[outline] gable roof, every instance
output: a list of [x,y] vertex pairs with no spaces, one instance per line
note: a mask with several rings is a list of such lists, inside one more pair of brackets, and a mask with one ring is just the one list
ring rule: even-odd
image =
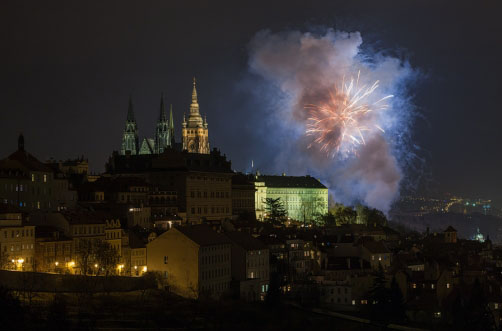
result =
[[260,182],[265,182],[265,186],[269,187],[286,188],[327,188],[320,181],[315,178],[308,175],[306,176],[278,176],[262,175],[255,177],[255,181]]
[[244,232],[235,231],[225,233],[225,236],[229,238],[234,244],[239,246],[247,250],[263,250],[268,248],[263,242],[253,237],[249,234]]
[[455,230],[451,225],[445,230],[443,231],[445,232],[457,232],[456,228]]
[[23,168],[24,170],[33,171],[49,172],[53,172],[51,168],[41,162],[29,153],[23,150],[17,150],[17,151],[8,156],[7,158],[1,161],[4,167],[9,168]]
[[384,245],[382,241],[365,241],[362,245],[372,253],[390,253],[389,249]]
[[197,225],[183,226],[174,228],[182,233],[191,240],[200,246],[207,246],[223,244],[230,244],[232,243],[229,238],[213,230],[210,226],[202,224]]

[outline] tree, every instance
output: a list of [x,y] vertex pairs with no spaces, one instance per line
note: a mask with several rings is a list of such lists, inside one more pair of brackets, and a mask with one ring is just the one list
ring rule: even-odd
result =
[[7,267],[9,266],[10,260],[9,262],[9,257],[8,253],[1,250],[0,253],[0,269],[7,269]]
[[92,263],[93,253],[93,246],[91,240],[82,239],[78,241],[78,246],[76,249],[76,253],[77,263],[80,273],[80,274],[87,275],[90,270],[91,270],[90,265]]
[[98,275],[102,270],[105,276],[115,273],[116,268],[119,261],[119,256],[116,250],[106,241],[98,240],[95,244],[93,249],[94,259],[97,264],[98,264],[99,268]]
[[359,218],[360,222],[367,225],[368,226],[383,226],[387,225],[387,219],[384,213],[379,210],[373,208],[369,208],[364,206],[358,206],[357,211],[357,217]]
[[330,212],[326,213],[328,214],[322,216],[321,219],[321,223],[325,226],[336,226],[336,217]]
[[383,268],[380,264],[378,269],[374,276],[372,288],[370,290],[368,294],[368,307],[371,319],[385,321],[388,317],[386,313],[389,300],[389,292],[386,287],[386,283],[385,274]]
[[266,206],[265,209],[266,209],[268,218],[274,221],[276,221],[280,218],[284,217],[288,214],[287,213],[282,202],[279,197],[275,199],[271,198],[266,198],[265,201]]
[[303,220],[305,227],[308,220],[312,224],[320,223],[322,220],[322,215],[321,211],[325,208],[325,203],[321,197],[315,196],[311,196],[307,195],[307,196],[301,198],[301,209]]
[[398,285],[395,277],[393,277],[391,283],[389,294],[390,298],[389,307],[389,311],[392,315],[392,319],[397,322],[401,322],[406,320],[406,311],[404,303],[404,298],[401,290]]
[[341,204],[336,204],[330,211],[334,216],[336,220],[337,225],[346,224],[351,224],[355,223],[357,214],[356,211],[354,211],[352,207],[348,207]]
[[108,242],[98,239],[94,240],[80,240],[77,252],[77,261],[81,274],[86,275],[92,272],[94,265],[98,266],[96,273],[97,275],[103,272],[107,276],[114,273],[119,259],[118,253],[116,251]]

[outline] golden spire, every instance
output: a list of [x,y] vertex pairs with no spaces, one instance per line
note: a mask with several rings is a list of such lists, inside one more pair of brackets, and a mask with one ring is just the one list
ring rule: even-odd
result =
[[192,102],[193,104],[197,104],[198,103],[197,98],[196,83],[196,79],[197,78],[193,77],[193,85],[192,98]]
[[190,114],[196,114],[200,116],[199,111],[199,106],[197,98],[196,84],[196,80],[194,76],[193,81],[192,102],[190,108]]

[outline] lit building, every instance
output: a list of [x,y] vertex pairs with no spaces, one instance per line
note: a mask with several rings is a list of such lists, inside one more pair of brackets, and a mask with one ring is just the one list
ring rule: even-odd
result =
[[[208,154],[182,152],[174,149],[169,149],[158,155],[119,155],[115,151],[107,165],[107,170],[110,175],[118,175],[144,178],[149,185],[154,188],[147,199],[152,202],[158,217],[162,214],[162,198],[170,197],[169,201],[164,200],[166,211],[176,209],[179,216],[186,221],[193,223],[201,222],[203,220],[221,220],[231,218],[232,214],[231,181],[233,174],[231,167],[231,162],[226,160],[226,156],[215,149]],[[161,188],[162,192],[170,192],[165,194],[157,194],[155,187]],[[172,206],[175,201],[176,206]]]
[[155,154],[160,154],[166,149],[174,145],[174,126],[171,106],[169,121],[167,118],[165,111],[163,96],[161,97],[159,118],[157,124],[154,138],[144,138],[140,145],[138,135],[138,128],[134,113],[132,99],[129,100],[129,106],[127,114],[126,124],[123,135],[120,153],[122,155]]
[[63,213],[34,214],[30,217],[30,221],[37,226],[41,225],[54,227],[63,233],[63,235],[72,239],[72,261],[67,263],[67,268],[70,273],[90,273],[94,264],[92,253],[92,246],[99,241],[105,241],[105,225],[108,218],[106,213],[81,211],[67,211]]
[[254,177],[255,187],[256,216],[258,220],[266,217],[266,199],[269,198],[275,199],[279,198],[289,218],[304,222],[311,222],[318,216],[327,214],[328,210],[328,189],[318,180],[310,176],[268,176],[258,174]]
[[23,219],[22,213],[9,206],[0,206],[0,261],[2,261],[0,268],[4,269],[23,270],[33,270],[35,251],[35,226],[27,225]]
[[199,110],[199,106],[197,96],[195,77],[193,81],[192,102],[190,108],[189,116],[187,122],[184,115],[182,126],[183,149],[191,153],[209,154],[210,151],[208,133],[208,124],[206,119],[203,120]]
[[33,210],[44,210],[48,211],[63,210],[69,208],[73,208],[76,202],[77,198],[76,192],[69,189],[69,184],[67,179],[63,173],[55,171],[49,166],[43,163],[38,160],[24,149],[24,138],[21,134],[18,139],[18,150],[10,155],[6,158],[0,161],[0,202],[18,207],[22,210],[32,211]]
[[147,265],[148,271],[158,272],[162,277],[164,286],[168,286],[171,290],[185,297],[192,298],[198,298],[202,296],[219,297],[230,289],[231,275],[231,242],[228,238],[205,225],[195,225],[183,227],[172,228],[147,244]]
[[255,205],[256,193],[257,189],[254,184],[255,184],[249,177],[241,173],[236,173],[232,178],[232,211],[234,215],[244,215],[255,214]]
[[67,266],[72,260],[72,240],[64,235],[56,228],[44,226],[37,226],[36,228],[35,263],[34,270],[41,272],[58,272],[63,273],[67,272]]
[[121,241],[122,233],[121,225],[119,219],[114,219],[111,215],[105,219],[105,241],[109,243],[112,249],[116,251],[119,257],[123,256],[122,255],[122,239]]
[[259,240],[246,233],[235,231],[224,234],[232,241],[232,250],[231,254],[232,260],[232,276],[233,280],[238,281],[240,298],[249,301],[253,301],[264,300],[269,287],[270,268],[269,259],[269,250],[267,246]]

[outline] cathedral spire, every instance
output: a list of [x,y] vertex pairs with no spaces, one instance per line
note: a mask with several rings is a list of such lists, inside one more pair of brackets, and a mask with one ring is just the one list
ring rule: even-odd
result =
[[131,122],[135,122],[135,119],[133,109],[132,97],[130,94],[129,99],[129,103],[127,117],[127,121]]
[[192,102],[193,104],[197,104],[198,102],[197,98],[196,83],[196,79],[197,78],[193,77],[193,85],[192,98]]
[[173,114],[172,107],[172,103],[170,106],[169,124],[169,128],[171,129],[174,129]]
[[122,155],[130,154],[135,156],[138,152],[139,143],[138,136],[138,131],[137,124],[135,118],[133,108],[132,97],[130,94],[129,99],[129,103],[126,122],[125,128],[122,141],[121,154]]
[[194,76],[193,81],[192,102],[190,106],[190,114],[194,114],[200,116],[199,111],[199,107],[197,95],[196,86],[196,80]]
[[160,110],[159,121],[162,122],[166,122],[167,120],[167,118],[165,110],[164,102],[163,93],[161,93]]

